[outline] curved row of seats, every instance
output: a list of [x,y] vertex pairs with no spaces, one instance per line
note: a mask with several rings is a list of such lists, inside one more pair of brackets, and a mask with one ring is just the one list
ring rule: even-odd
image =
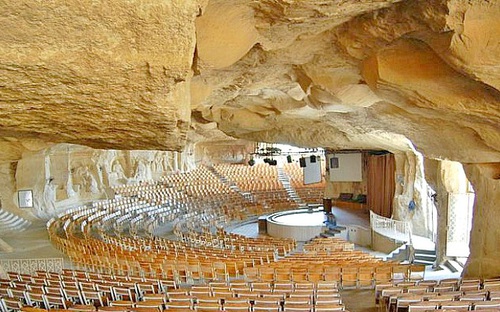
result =
[[[321,204],[324,197],[324,189],[326,184],[324,179],[319,183],[305,185],[304,183],[303,168],[301,168],[294,163],[288,163],[283,166],[283,171],[287,174],[290,180],[290,183],[299,197],[305,202],[310,203]],[[321,176],[325,176],[324,166],[321,167],[322,171]]]
[[[153,250],[157,255],[147,256],[152,261],[146,262],[126,255],[119,250],[114,252],[126,258],[126,260],[110,257],[109,245],[122,249],[130,250],[139,249],[144,250],[151,249],[151,244],[137,246],[137,242],[131,243],[126,237],[120,237],[119,231],[113,231],[116,238],[109,235],[105,229],[109,229],[111,224],[113,229],[120,229],[119,223],[127,223],[129,227],[133,216],[131,213],[134,209],[126,207],[134,202],[126,201],[126,205],[119,201],[115,201],[114,206],[119,207],[118,211],[110,211],[110,206],[103,205],[95,211],[95,207],[76,212],[72,217],[67,219],[79,224],[64,228],[69,229],[81,229],[82,235],[74,235],[74,233],[65,233],[63,240],[72,239],[77,243],[62,242],[56,235],[51,235],[54,239],[79,266],[99,270],[109,269],[130,273],[140,272],[150,275],[157,274],[161,271],[169,272],[168,265],[163,259],[178,260],[179,253],[172,253],[174,259],[169,259],[170,254],[163,247],[160,252]],[[175,229],[182,228],[182,223],[188,230],[194,228],[196,224],[203,224],[215,219],[222,211],[217,208],[208,209],[200,202],[192,203],[197,199],[190,198],[191,202],[178,203],[187,209],[171,210],[178,212]],[[231,247],[230,251],[219,252],[216,248],[210,251],[213,262],[218,262],[222,259],[232,268],[236,266],[237,270],[228,269],[229,274],[243,271],[240,263],[236,263],[235,258],[246,259],[251,263],[269,261],[273,258],[275,251],[279,252],[279,247],[267,254],[253,252],[253,257],[246,241],[245,256],[241,255],[242,250]],[[189,256],[199,263],[202,254],[199,249],[192,253],[186,252],[182,253],[183,257]],[[94,234],[99,236],[101,240],[106,241],[108,246],[104,246],[99,241],[82,233],[88,233],[97,228]],[[202,236],[195,238],[199,243],[212,248],[221,246],[207,246]],[[143,191],[150,188],[146,185],[142,185],[137,191]],[[180,235],[181,239],[192,236]],[[139,233],[128,231],[127,235]],[[158,208],[153,207],[152,211],[158,212]],[[51,233],[58,232],[51,230],[52,222],[49,228]],[[189,243],[194,246],[194,239],[192,239]],[[205,272],[204,278],[210,278],[205,275],[211,275]],[[125,214],[121,213],[119,209],[125,210]],[[184,233],[180,229],[178,233]],[[141,199],[138,195],[137,200]],[[163,256],[158,257],[159,253]],[[175,264],[176,268],[180,265]],[[233,200],[232,196],[229,200]]]
[[382,309],[390,312],[404,309],[410,312],[421,311],[427,311],[441,309],[450,309],[458,311],[485,310],[500,311],[500,278],[488,279],[483,280],[475,279],[469,279],[453,278],[437,281],[433,280],[421,281],[404,281],[388,283],[381,283],[376,285],[375,297],[376,303],[380,305]]
[[[352,244],[336,239],[315,240],[305,245],[305,252],[296,252],[296,242],[288,239],[260,238],[254,239],[224,232],[224,228],[229,222],[245,220],[252,216],[280,209],[289,209],[289,198],[280,191],[270,192],[263,190],[256,191],[253,198],[245,197],[233,187],[232,178],[220,179],[224,172],[219,172],[218,176],[206,168],[201,167],[190,174],[179,174],[168,176],[157,182],[151,181],[134,186],[116,188],[117,198],[70,210],[47,223],[50,238],[54,244],[66,253],[77,267],[86,272],[74,274],[97,274],[102,277],[108,276],[125,276],[131,279],[168,281],[178,285],[204,285],[216,281],[228,283],[240,278],[251,284],[252,291],[258,283],[267,283],[272,286],[284,284],[311,284],[332,283],[341,287],[364,286],[365,269],[360,266],[354,274],[348,275],[347,267],[362,264],[387,268],[392,278],[396,264],[390,263],[383,265],[371,256],[353,250]],[[168,224],[173,225],[174,239],[157,238],[155,231]],[[312,296],[309,301],[301,303],[302,311],[330,311],[317,306]],[[284,295],[274,306],[276,310],[293,309]],[[260,179],[277,179],[275,170],[265,169]],[[198,301],[191,298],[189,304],[183,309],[199,309]],[[255,302],[248,300],[242,308],[247,310],[256,310]],[[219,300],[212,308],[225,310],[229,307]],[[370,276],[372,288],[376,275],[374,270]],[[281,268],[286,268],[291,274],[286,275]],[[343,305],[329,308],[344,309]],[[333,272],[340,269],[340,275]],[[136,304],[127,308],[137,308]],[[277,292],[275,287],[270,293]],[[246,169],[239,169],[238,174]]]
[[60,274],[52,272],[38,271],[33,275],[9,273],[9,279],[0,280],[0,305],[7,310],[24,310],[28,312],[41,311],[28,309],[32,306],[37,309],[79,311],[119,311],[160,312],[164,310],[181,311],[299,311],[345,311],[336,283],[267,283],[238,280],[227,282],[211,282],[206,284],[181,287],[167,280],[115,275],[98,274],[82,271],[66,270]]
[[[228,214],[232,200],[244,210],[246,206],[245,198],[230,192],[229,196],[220,192],[223,182],[210,178],[214,187],[214,193],[208,198],[204,196],[203,201],[193,193],[180,201],[179,197],[169,202],[170,206],[147,206],[145,199],[136,194],[106,203],[98,203],[92,206],[73,211],[49,224],[49,232],[56,245],[60,246],[79,267],[104,272],[116,272],[126,274],[137,274],[175,278],[180,282],[239,277],[243,275],[248,278],[252,268],[259,266],[259,272],[266,267],[273,269],[281,265],[288,267],[295,265],[298,269],[307,269],[307,280],[319,275],[317,270],[309,270],[308,266],[319,268],[335,265],[340,268],[356,263],[376,263],[380,262],[367,254],[352,251],[352,244],[344,243],[344,250],[349,246],[350,251],[335,253],[336,261],[331,261],[335,238],[321,244],[323,250],[307,250],[320,243],[306,244],[306,252],[289,256],[296,244],[290,240],[264,239],[251,239],[230,235],[219,230],[223,223],[233,217]],[[184,174],[185,180],[179,179],[176,175],[167,177],[160,183],[142,184],[138,187],[132,186],[125,191],[143,192],[147,190],[154,194],[162,191],[162,186],[167,187],[166,181],[173,181],[168,187],[170,193],[179,194],[201,183],[195,176],[200,176],[206,179],[213,173],[206,169],[201,169],[190,176]],[[134,220],[157,220],[159,215],[164,220],[175,220],[174,231],[180,241],[175,244],[183,244],[181,248],[169,248],[170,243],[146,234],[151,234],[158,223],[148,223],[147,230],[141,232],[135,224]],[[59,223],[64,223],[65,233],[61,236],[57,229]],[[321,281],[332,275],[321,272]],[[277,170],[273,169],[274,173],[260,175],[274,177]],[[133,254],[137,250],[141,251],[142,257]],[[210,187],[200,188],[208,192]],[[147,218],[137,218],[147,214]],[[343,284],[341,278],[336,281]],[[323,263],[318,266],[318,260]]]

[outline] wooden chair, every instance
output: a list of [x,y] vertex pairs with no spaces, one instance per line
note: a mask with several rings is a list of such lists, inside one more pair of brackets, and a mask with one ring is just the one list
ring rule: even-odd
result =
[[270,302],[258,301],[256,300],[253,305],[252,307],[252,311],[276,311],[276,312],[280,311],[281,307],[279,302]]
[[461,311],[468,311],[471,309],[472,305],[470,302],[462,301],[448,301],[444,302],[441,302],[441,309],[444,310],[448,309],[452,310]]
[[391,281],[392,279],[392,268],[389,266],[376,266],[375,269],[374,276],[375,284],[383,284]]
[[176,310],[181,311],[192,310],[192,301],[190,300],[188,301],[171,301],[166,303],[165,306],[166,310]]
[[283,307],[283,311],[292,312],[312,312],[314,307],[313,306],[311,303],[302,303],[288,302],[289,301],[285,302]]
[[195,311],[211,312],[216,311],[222,311],[222,307],[219,303],[207,302],[199,302],[193,307],[195,307]]
[[130,300],[113,300],[115,301],[111,301],[107,304],[112,307],[121,307],[130,308],[135,306],[135,302],[134,302]]
[[417,302],[409,303],[408,308],[408,312],[420,312],[432,310],[436,309],[439,307],[439,303],[438,302],[426,301],[421,301]]
[[344,307],[345,308],[342,304],[330,303],[316,303],[314,307],[314,311],[321,312],[329,312],[344,311]]
[[473,303],[474,309],[475,310],[481,310],[496,309],[500,311],[500,300],[490,300],[492,301],[475,302]]
[[85,305],[93,305],[97,307],[100,307],[105,306],[105,297],[101,294],[103,293],[93,290],[82,290],[81,293],[82,298],[84,306]]
[[407,265],[402,264],[400,265],[394,265],[392,268],[392,274],[391,279],[393,282],[408,281],[409,275],[409,266]]
[[28,305],[40,308],[46,308],[45,306],[44,295],[43,293],[35,292],[30,292],[26,291],[25,294],[26,298],[26,302]]
[[409,305],[412,303],[416,303],[421,302],[424,300],[421,296],[413,294],[403,294],[407,296],[398,297],[396,300],[396,312],[399,312],[400,310],[404,311],[408,311],[409,309]]
[[70,311],[83,312],[92,312],[96,311],[96,307],[93,305],[86,305],[80,304],[76,304],[68,307],[69,312]]
[[23,305],[19,299],[6,297],[2,297],[1,299],[0,297],[0,305],[1,303],[3,309],[8,312],[19,311],[23,306]]
[[420,281],[424,280],[425,276],[425,272],[426,266],[421,264],[411,264],[409,267],[409,280],[414,281]]
[[371,266],[360,266],[358,270],[358,275],[357,288],[364,289],[373,289],[375,284],[374,273],[375,275],[375,268]]
[[65,298],[61,295],[57,295],[47,294],[43,296],[45,308],[48,310],[57,309],[62,309],[67,310],[69,305],[70,305],[70,302],[67,302]]

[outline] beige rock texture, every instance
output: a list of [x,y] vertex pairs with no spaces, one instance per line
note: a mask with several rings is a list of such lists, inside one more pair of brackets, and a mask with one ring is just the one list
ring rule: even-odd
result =
[[[2,204],[6,209],[24,216],[30,219],[38,218],[46,220],[67,209],[89,201],[114,198],[112,187],[122,185],[137,184],[143,181],[158,180],[163,176],[171,173],[191,170],[195,167],[194,146],[189,146],[182,152],[171,151],[119,150],[100,150],[78,145],[66,144],[58,144],[37,152],[25,153],[18,162],[0,166],[0,175],[2,179],[0,194],[4,200]],[[34,202],[33,208],[17,209],[18,205],[17,190],[32,190]]]
[[[240,139],[334,149],[385,149],[399,155],[397,169],[405,185],[400,185],[395,200],[399,219],[412,219],[422,234],[429,232],[424,216],[429,210],[416,211],[412,217],[403,211],[412,197],[425,204],[427,193],[422,167],[425,159],[452,160],[471,167],[466,172],[478,193],[476,210],[497,214],[498,191],[492,194],[485,167],[500,164],[500,1],[436,0],[395,1],[283,0],[132,0],[128,1],[74,0],[40,2],[35,0],[0,0],[0,152],[1,174],[10,191],[33,182],[39,190],[54,171],[46,171],[56,161],[47,150],[65,148],[56,143],[78,144],[98,149],[127,150],[201,151],[192,145],[198,142],[219,142]],[[469,273],[488,275],[493,268],[485,264],[486,254],[494,252],[490,243],[473,249]],[[476,211],[472,243],[479,242],[486,233],[499,237],[495,229],[477,228],[487,216]],[[83,185],[90,175],[101,181],[93,159],[87,171],[82,168],[72,183]],[[116,155],[91,156],[107,163],[125,153],[116,151]],[[40,170],[30,183],[22,177],[31,170]],[[132,167],[124,167],[125,176],[130,178]],[[60,188],[64,180],[53,182]],[[65,164],[64,156],[57,156]]]
[[197,1],[176,0],[172,1],[139,0],[125,1],[58,1],[42,2],[31,0],[16,1],[1,1],[0,23],[2,30],[0,37],[0,88],[2,109],[0,113],[1,135],[7,137],[38,139],[45,141],[77,143],[98,148],[181,150],[185,143],[190,121],[189,90],[192,73],[191,68],[196,41],[195,30],[195,18],[199,13],[201,4]]
[[500,166],[497,164],[471,164],[465,166],[465,170],[470,180],[474,186],[476,195],[475,200],[473,222],[470,247],[470,255],[466,265],[466,276],[481,276],[486,278],[500,276],[499,256],[500,258],[500,229],[498,226],[498,221],[500,217],[500,211],[498,204],[500,197]]

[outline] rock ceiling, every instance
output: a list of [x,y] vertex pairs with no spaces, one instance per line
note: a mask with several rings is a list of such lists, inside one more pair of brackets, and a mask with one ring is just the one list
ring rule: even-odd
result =
[[500,162],[500,1],[450,1],[267,0],[138,0],[122,1],[58,0],[43,2],[32,0],[0,0],[0,106],[1,160],[17,159],[22,152],[61,142],[76,143],[98,148],[179,150],[189,141],[220,139],[227,135],[243,139],[335,148],[383,148],[391,150],[407,149],[408,139],[428,157],[446,158],[464,162]]

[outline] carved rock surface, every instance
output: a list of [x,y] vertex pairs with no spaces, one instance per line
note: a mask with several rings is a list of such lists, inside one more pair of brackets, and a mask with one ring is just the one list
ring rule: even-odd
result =
[[58,1],[42,2],[30,0],[17,1],[1,1],[0,23],[2,30],[0,37],[0,135],[5,136],[33,138],[54,142],[71,142],[102,148],[139,149],[163,149],[180,150],[185,144],[190,119],[189,92],[192,62],[195,44],[195,18],[199,11],[198,1],[175,0],[171,1]]
[[[187,141],[212,140],[224,137],[212,129],[204,135],[197,125],[216,122],[219,130],[238,138],[334,148],[379,148],[408,151],[407,138],[428,158],[446,158],[464,162],[495,162],[500,160],[500,119],[498,14],[500,9],[499,1],[473,2],[463,0],[403,1],[302,1],[262,0],[249,2],[240,0],[138,1],[117,2],[101,1],[53,1],[42,4],[34,0],[12,1],[3,0],[0,21],[3,30],[0,36],[0,135],[6,139],[3,159],[18,159],[26,139],[47,143],[68,142],[99,148],[181,150]],[[198,116],[190,129],[190,114]]]

